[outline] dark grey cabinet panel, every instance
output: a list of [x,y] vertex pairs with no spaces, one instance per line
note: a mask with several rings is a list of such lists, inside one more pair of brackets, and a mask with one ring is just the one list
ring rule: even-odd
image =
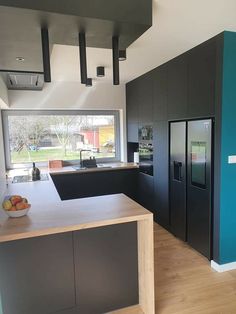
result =
[[138,112],[139,108],[138,103],[139,98],[138,91],[139,88],[137,79],[127,84],[126,89],[126,104],[127,121],[130,123],[138,123],[139,119]]
[[188,65],[188,118],[201,117],[205,117],[209,116],[214,115],[215,95],[215,89],[216,67],[216,40],[211,40],[193,49],[189,52]]
[[168,171],[168,121],[159,121],[154,124],[154,130],[155,134],[154,141],[154,187],[155,209],[156,213],[155,216],[157,221],[162,225],[168,229],[169,227],[169,206],[168,202],[169,198]]
[[70,308],[75,306],[74,279],[73,242],[71,233],[47,236],[0,244],[0,286],[2,305],[4,314],[45,314],[54,313],[62,309]]
[[154,210],[154,181],[153,176],[148,175],[140,172],[139,174],[138,185],[138,202],[143,206],[148,209],[152,211]]
[[159,67],[153,71],[153,117],[154,121],[158,121],[167,119],[167,65],[164,65]]
[[187,113],[187,65],[188,67],[187,60],[187,55],[185,54],[176,58],[168,63],[168,86],[167,90],[168,90],[167,96],[168,100],[168,119],[177,119],[181,118],[186,117]]
[[139,303],[138,294],[138,274],[137,235],[137,227],[136,223],[123,224],[74,232],[75,250],[76,280],[76,295],[78,307],[78,313],[85,314],[97,314],[106,313],[124,307],[130,306]]
[[116,170],[104,171],[85,173],[77,173],[57,175],[51,175],[52,178],[58,192],[62,200],[74,199],[79,198],[96,196],[103,195],[123,193],[132,198],[135,199],[137,194],[137,183],[138,169],[129,169],[125,170]]
[[128,121],[127,126],[127,138],[128,142],[134,143],[138,143],[138,131],[139,123],[135,123],[131,122]]
[[150,72],[143,76],[138,79],[138,94],[139,114],[139,123],[143,124],[148,123],[152,123],[153,121],[153,74],[154,73]]

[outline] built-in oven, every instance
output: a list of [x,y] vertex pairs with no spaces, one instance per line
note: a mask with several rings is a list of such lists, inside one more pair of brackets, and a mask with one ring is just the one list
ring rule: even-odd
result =
[[153,176],[153,130],[151,125],[141,125],[139,129],[139,168],[140,172]]

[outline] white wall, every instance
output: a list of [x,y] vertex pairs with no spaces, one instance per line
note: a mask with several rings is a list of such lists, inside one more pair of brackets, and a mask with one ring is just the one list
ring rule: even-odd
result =
[[10,109],[73,109],[90,110],[94,109],[101,110],[119,110],[121,119],[121,156],[122,160],[126,160],[126,122],[125,109],[126,105],[125,96],[125,85],[113,86],[111,82],[98,82],[92,87],[86,87],[77,82],[56,81],[49,84],[45,84],[43,91],[9,91],[9,97]]

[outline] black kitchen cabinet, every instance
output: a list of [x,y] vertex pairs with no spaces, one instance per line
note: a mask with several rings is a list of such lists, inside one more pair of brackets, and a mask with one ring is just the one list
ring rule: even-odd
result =
[[169,62],[167,66],[168,70],[167,89],[168,116],[168,119],[181,119],[187,115],[187,100],[188,102],[187,93],[187,73],[188,75],[187,68],[188,70],[187,55],[185,54],[176,58]]
[[139,303],[138,262],[137,222],[131,222],[94,228],[72,232],[61,233],[53,235],[36,237],[3,243],[0,246],[0,279],[1,302],[0,312],[6,314],[45,314],[68,313],[95,314],[106,313],[120,308],[134,305]]
[[139,95],[138,94],[139,86],[139,82],[136,80],[134,80],[126,86],[126,94],[127,108],[126,112],[127,114],[127,118],[130,124],[131,123],[138,123],[139,119],[138,110],[138,100]]
[[168,68],[166,64],[159,67],[153,71],[153,117],[154,121],[164,120],[167,119],[167,70]]
[[151,211],[154,211],[154,183],[153,176],[148,175],[141,172],[139,173],[138,182],[138,197],[137,199],[140,204],[146,208]]
[[72,233],[61,234],[39,237],[2,243],[0,247],[0,286],[3,314],[30,314],[55,313],[63,309],[75,307],[76,302],[74,288],[75,284],[74,277],[73,242]]
[[126,109],[127,121],[127,138],[128,142],[134,142],[132,143],[138,142],[138,123],[139,119],[138,112],[139,109],[138,104],[138,92],[137,94],[138,86],[138,82],[136,81],[132,81],[126,88],[126,99],[127,105]]
[[169,230],[169,188],[168,181],[169,183],[168,172],[168,121],[159,121],[154,124],[154,160],[154,193],[155,215],[156,221]]
[[78,313],[87,314],[94,314],[107,313],[116,309],[131,306],[139,303],[138,290],[138,268],[137,229],[136,222],[83,230],[74,233],[76,292],[76,298],[78,306]]
[[216,41],[217,40],[213,39],[191,50],[188,55],[188,110],[187,115],[192,118],[199,117],[208,117],[214,115],[215,93],[216,64]]
[[139,123],[143,125],[144,124],[149,124],[153,122],[153,72],[149,72],[138,79],[138,95],[139,115]]
[[139,123],[135,123],[129,122],[127,124],[127,138],[128,142],[133,143],[138,143],[138,133]]
[[136,199],[137,193],[137,183],[138,169],[126,169],[124,170],[120,170],[98,171],[83,173],[72,173],[51,175],[53,181],[60,196],[62,200],[66,200],[104,195],[113,194],[123,193],[132,198],[132,199]]
[[[146,177],[139,175],[139,202],[146,207],[153,210],[155,219],[159,223],[167,229],[171,230],[170,220],[169,197],[169,122],[173,121],[190,120],[196,118],[203,118],[215,117],[217,109],[220,117],[219,104],[219,99],[221,99],[221,87],[218,81],[222,74],[220,71],[222,64],[222,47],[223,35],[221,34],[206,42],[175,58],[132,81],[127,84],[127,90],[129,97],[127,97],[127,112],[132,101],[132,95],[135,95],[139,110],[138,117],[138,121],[135,120],[137,131],[137,125],[143,125],[146,120],[153,121],[153,164],[154,168],[153,187],[147,182]],[[128,126],[131,122],[127,113],[127,121]],[[145,111],[144,103],[149,104],[145,107],[149,112]],[[134,130],[134,126],[129,129]],[[136,136],[135,140],[137,140],[137,132]]]

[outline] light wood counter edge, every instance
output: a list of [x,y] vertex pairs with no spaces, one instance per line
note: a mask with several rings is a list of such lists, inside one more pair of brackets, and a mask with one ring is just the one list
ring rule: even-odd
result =
[[121,309],[110,312],[104,313],[107,314],[145,314],[142,310],[140,306],[139,305],[136,305],[132,306]]
[[110,171],[128,170],[131,169],[137,169],[140,167],[136,164],[132,163],[122,164],[121,162],[121,165],[113,166],[109,166],[109,163],[107,166],[94,168],[90,168],[78,170],[74,169],[73,166],[58,168],[51,168],[48,170],[50,175],[54,175],[73,174],[77,174],[92,173]]
[[21,232],[13,234],[0,235],[0,243],[8,242],[17,240],[21,240],[30,238],[50,235],[77,231],[81,230],[94,228],[98,227],[102,227],[110,225],[139,221],[145,220],[148,219],[153,216],[152,213],[146,213],[148,214],[134,216],[111,219],[100,221],[96,221],[68,226],[51,227],[42,229],[43,230],[37,230]]

